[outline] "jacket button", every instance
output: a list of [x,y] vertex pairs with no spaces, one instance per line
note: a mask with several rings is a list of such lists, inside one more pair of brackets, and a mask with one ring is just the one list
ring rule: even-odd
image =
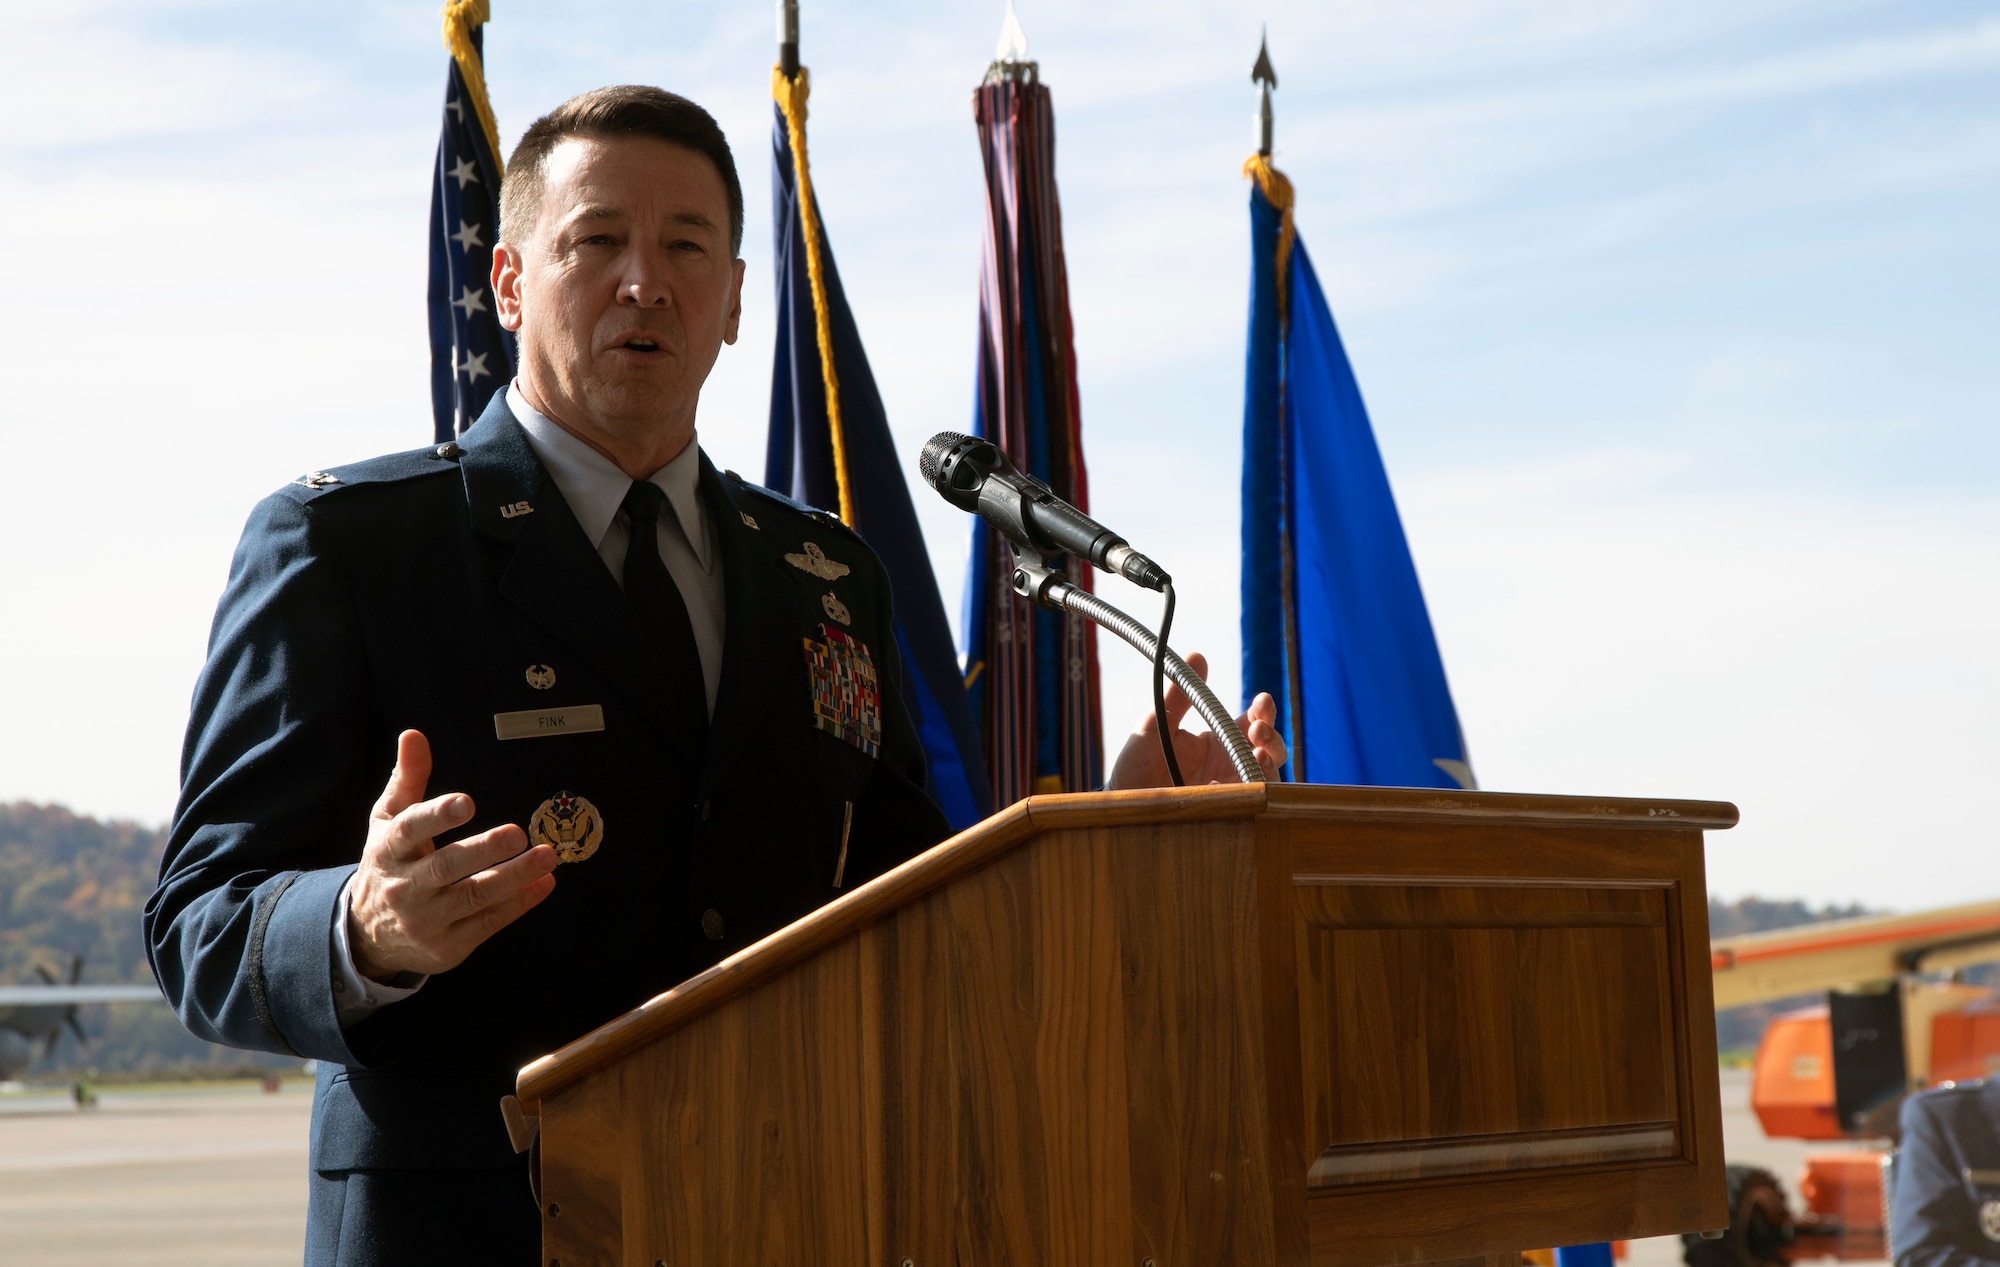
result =
[[458,458],[462,453],[462,447],[454,442],[447,442],[437,446],[434,451],[434,456],[439,459],[450,460]]
[[715,909],[711,908],[704,911],[701,917],[701,926],[704,933],[710,940],[719,941],[724,938],[724,922],[721,913]]
[[711,817],[711,802],[705,798],[700,802],[699,809],[699,816],[702,821],[709,821]]

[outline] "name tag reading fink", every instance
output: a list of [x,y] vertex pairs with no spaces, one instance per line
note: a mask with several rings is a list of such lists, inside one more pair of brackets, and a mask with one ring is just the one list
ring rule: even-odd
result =
[[601,731],[605,729],[602,706],[592,704],[555,709],[540,709],[498,713],[493,716],[497,739],[507,740]]

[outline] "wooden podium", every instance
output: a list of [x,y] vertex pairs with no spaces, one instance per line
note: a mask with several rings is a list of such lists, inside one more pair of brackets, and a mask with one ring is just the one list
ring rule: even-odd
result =
[[1727,804],[1281,785],[1032,797],[520,1071],[519,1101],[539,1122],[544,1261],[566,1267],[1026,1266],[1213,1267],[1217,1264],[1411,1265],[1727,1226],[1701,831],[1736,822]]

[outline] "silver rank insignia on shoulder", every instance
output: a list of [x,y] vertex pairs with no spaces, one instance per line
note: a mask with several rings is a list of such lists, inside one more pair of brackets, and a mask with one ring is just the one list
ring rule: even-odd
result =
[[555,685],[556,675],[552,667],[541,664],[534,664],[527,667],[525,678],[528,685],[537,690],[549,690]]
[[295,482],[306,487],[317,489],[340,484],[342,480],[328,472],[316,472],[307,473]]
[[1978,1214],[1981,1231],[1989,1241],[2000,1242],[2000,1201],[1985,1201],[1980,1205]]
[[848,625],[852,623],[850,610],[833,593],[829,592],[821,596],[821,603],[824,610],[829,617],[843,625]]
[[822,580],[833,580],[847,575],[851,570],[849,566],[828,558],[815,542],[806,541],[803,547],[804,553],[786,553],[784,559],[793,566]]
[[542,803],[531,818],[528,832],[534,845],[547,844],[555,849],[562,864],[585,861],[597,851],[604,832],[603,820],[597,808],[584,797],[574,795],[564,790]]
[[739,512],[740,519],[744,525],[754,530],[761,530],[757,520],[749,514],[745,512]]

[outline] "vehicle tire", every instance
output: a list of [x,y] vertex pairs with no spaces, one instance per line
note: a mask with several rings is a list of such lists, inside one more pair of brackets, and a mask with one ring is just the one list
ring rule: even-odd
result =
[[1707,1241],[1698,1233],[1683,1233],[1684,1260],[1688,1267],[1787,1267],[1794,1233],[1793,1220],[1781,1183],[1772,1173],[1758,1166],[1730,1165],[1726,1167],[1727,1199],[1731,1217],[1725,1236]]

